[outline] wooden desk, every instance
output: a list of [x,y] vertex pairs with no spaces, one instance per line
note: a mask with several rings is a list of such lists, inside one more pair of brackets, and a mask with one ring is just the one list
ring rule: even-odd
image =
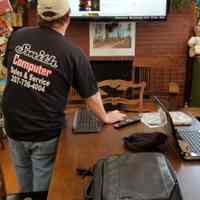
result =
[[[84,186],[87,182],[77,175],[76,174],[76,168],[89,168],[95,163],[97,159],[104,157],[108,155],[121,153],[125,151],[122,144],[122,138],[134,132],[147,132],[154,131],[141,123],[136,124],[119,130],[115,130],[111,125],[107,125],[103,128],[102,132],[98,134],[78,135],[72,134],[71,128],[72,122],[72,116],[69,116],[68,124],[68,128],[65,129],[61,135],[58,150],[55,166],[49,193],[48,200],[83,200],[83,190]],[[181,189],[183,194],[184,200],[198,200],[200,195],[200,161],[194,161],[190,162],[181,160],[177,154],[174,142],[172,138],[169,138],[168,142],[162,146],[162,150],[171,162],[177,174]]]

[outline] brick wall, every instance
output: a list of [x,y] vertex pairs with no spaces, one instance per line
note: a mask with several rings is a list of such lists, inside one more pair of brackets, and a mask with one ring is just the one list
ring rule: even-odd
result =
[[[136,26],[136,53],[135,57],[99,57],[101,58],[94,57],[90,57],[91,60],[133,60],[133,66],[142,67],[151,67],[150,86],[150,92],[155,95],[162,96],[170,102],[172,98],[172,103],[178,107],[184,105],[184,99],[186,80],[186,68],[188,52],[187,45],[188,38],[193,34],[193,29],[196,22],[195,7],[193,3],[190,7],[177,11],[170,11],[167,21],[157,22],[138,22]],[[71,23],[66,35],[89,56],[89,23],[85,22],[78,23],[72,22]],[[178,84],[180,91],[178,95],[169,95],[168,91],[169,83],[174,82]],[[35,24],[35,11],[29,11],[28,16],[28,25]]]
[[[136,55],[134,59],[134,65],[139,66],[147,66],[152,67],[151,72],[151,78],[150,83],[151,93],[166,96],[173,102],[176,106],[182,106],[184,103],[184,98],[187,73],[186,69],[188,53],[187,42],[189,38],[193,33],[193,29],[196,22],[194,4],[190,7],[185,9],[178,12],[171,11],[166,22],[144,23],[138,23],[137,26],[136,51]],[[168,90],[170,82],[174,82],[178,84],[180,91],[178,95],[169,95]]]

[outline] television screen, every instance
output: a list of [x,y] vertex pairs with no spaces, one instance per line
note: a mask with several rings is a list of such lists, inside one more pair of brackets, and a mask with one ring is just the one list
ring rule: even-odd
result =
[[127,20],[131,21],[144,20],[161,20],[166,19],[167,13],[167,4],[168,4],[167,0],[69,0],[70,5],[71,9],[71,14],[72,19],[85,20]]

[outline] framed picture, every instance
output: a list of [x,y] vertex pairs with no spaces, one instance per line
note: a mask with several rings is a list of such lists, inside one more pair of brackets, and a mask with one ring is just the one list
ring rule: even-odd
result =
[[94,22],[90,23],[90,56],[134,56],[135,54],[135,31],[136,27],[135,23],[131,22],[111,22],[107,23],[99,22],[92,23]]

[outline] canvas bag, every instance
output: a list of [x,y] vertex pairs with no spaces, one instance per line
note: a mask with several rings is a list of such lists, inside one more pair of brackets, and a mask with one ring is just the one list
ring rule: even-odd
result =
[[108,158],[98,160],[94,168],[93,175],[91,182],[87,188],[85,194],[85,200],[182,200],[182,195],[174,172],[169,162],[162,153],[158,153],[147,152],[143,153],[134,153],[111,156],[107,157]]

